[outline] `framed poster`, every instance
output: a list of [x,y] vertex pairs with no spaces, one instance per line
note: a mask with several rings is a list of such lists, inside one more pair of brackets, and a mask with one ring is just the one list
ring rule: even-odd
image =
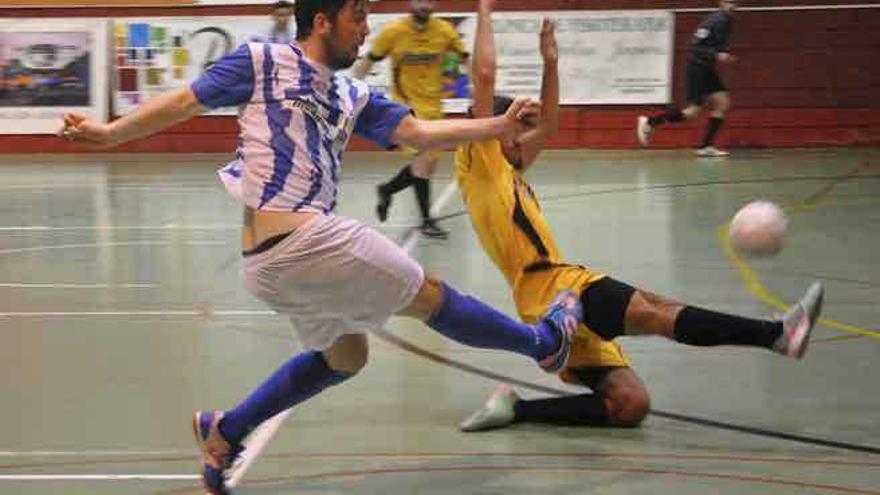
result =
[[492,16],[498,60],[498,92],[519,96],[535,96],[539,93],[542,69],[538,38],[542,19],[545,15],[555,19],[559,56],[560,97],[563,104],[607,105],[612,104],[667,104],[671,99],[674,17],[671,11],[627,10],[623,11],[555,11],[546,13],[534,12],[503,12]]
[[107,23],[103,20],[81,19],[0,19],[0,120],[3,134],[53,134],[60,128],[63,113],[73,111],[101,120],[107,119]]
[[[124,115],[151,97],[169,90],[184,87],[197,78],[217,60],[268,29],[271,20],[266,16],[241,16],[237,17],[207,16],[196,18],[181,17],[169,18],[136,18],[115,20],[113,26],[113,43],[114,65],[113,75],[114,95],[114,113]],[[236,115],[237,108],[223,108],[212,111],[216,115]]]

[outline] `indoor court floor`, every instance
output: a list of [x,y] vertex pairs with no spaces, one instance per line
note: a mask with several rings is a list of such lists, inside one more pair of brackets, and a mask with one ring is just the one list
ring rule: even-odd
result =
[[[880,150],[865,148],[735,151],[730,159],[694,159],[689,151],[557,151],[544,154],[529,176],[566,258],[630,283],[698,305],[755,316],[767,316],[799,298],[814,278],[826,282],[825,311],[807,355],[800,363],[761,350],[688,348],[655,338],[620,339],[651,393],[654,412],[637,430],[523,425],[479,434],[461,434],[456,427],[495,388],[489,372],[519,382],[526,398],[572,390],[522,357],[466,348],[443,339],[412,320],[393,319],[384,334],[371,337],[371,362],[360,376],[297,408],[247,474],[237,493],[322,495],[449,494],[880,494]],[[230,408],[299,347],[288,324],[247,293],[238,274],[240,209],[223,189],[214,172],[228,155],[7,155],[0,158],[0,461],[0,494],[200,494],[189,416],[194,409]],[[418,239],[410,229],[416,217],[411,191],[397,197],[388,225],[376,226],[407,247],[427,269],[512,315],[515,311],[504,280],[480,248],[452,183],[451,157],[448,153],[434,183],[434,195],[449,241]],[[791,215],[786,249],[773,259],[743,259],[729,249],[723,225],[743,203],[760,197],[781,203]],[[347,153],[339,212],[374,224],[375,186],[403,165],[400,154]]]

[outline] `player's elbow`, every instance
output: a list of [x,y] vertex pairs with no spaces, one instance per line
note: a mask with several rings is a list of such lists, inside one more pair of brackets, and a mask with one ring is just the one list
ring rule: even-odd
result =
[[175,113],[180,115],[191,116],[198,115],[203,111],[203,107],[193,90],[188,87],[179,90],[173,101],[175,107]]
[[496,68],[494,63],[490,64],[480,64],[476,69],[472,76],[475,84],[485,87],[493,87],[496,79]]
[[429,149],[431,142],[431,134],[424,122],[412,116],[408,116],[399,124],[393,135],[393,141],[396,145],[412,147],[418,150]]

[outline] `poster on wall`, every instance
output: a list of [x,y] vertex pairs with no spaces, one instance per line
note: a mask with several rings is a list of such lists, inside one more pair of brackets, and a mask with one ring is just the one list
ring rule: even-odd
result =
[[[548,15],[557,22],[556,32],[559,49],[560,99],[563,104],[662,104],[671,101],[671,76],[673,49],[674,15],[669,11],[633,11],[554,11]],[[493,26],[497,56],[497,92],[514,96],[539,96],[543,67],[538,40],[542,19],[549,14],[540,12],[502,12],[493,14]],[[445,106],[447,110],[461,111],[468,106],[468,81],[455,59],[444,67],[446,95]],[[472,49],[476,30],[476,15],[469,13],[436,15],[454,24],[468,49]],[[392,75],[390,63],[377,64],[367,80],[372,87],[387,91]],[[398,16],[385,14],[370,15],[371,33],[363,50],[363,55],[383,25]]]
[[[219,58],[268,31],[271,21],[267,16],[248,16],[226,17],[217,16],[197,18],[142,18],[116,20],[113,25],[114,79],[114,111],[120,115],[127,113],[147,99],[164,91],[183,87],[198,77]],[[444,58],[444,86],[447,97],[451,99],[446,106],[449,112],[465,109],[468,84],[459,60],[453,53]],[[386,61],[376,65],[367,81],[375,89],[384,93],[388,91],[392,72]],[[366,51],[381,26],[400,15],[377,14],[369,16],[370,34],[361,53]],[[455,25],[460,25],[473,16],[443,16]],[[235,115],[237,108],[223,108],[212,111],[213,115]],[[472,42],[473,26],[461,32],[467,42]]]
[[[671,97],[671,69],[673,49],[673,14],[668,11],[563,11],[551,13],[556,20],[560,59],[561,99],[563,104],[667,104]],[[124,114],[150,97],[166,90],[185,86],[218,59],[268,29],[271,22],[267,15],[230,17],[126,19],[115,21],[113,30],[115,62],[114,81],[116,114]],[[498,92],[515,96],[535,96],[539,95],[542,70],[538,39],[543,12],[501,12],[493,16],[498,62]],[[443,61],[444,106],[447,112],[463,112],[468,106],[469,82],[461,59],[450,52]],[[473,46],[477,17],[472,13],[442,14],[436,15],[454,25],[468,48]],[[387,93],[393,76],[388,60],[376,64],[367,78],[368,85],[379,91]],[[373,14],[369,16],[370,33],[360,54],[365,54],[384,25],[403,14]],[[215,109],[214,114],[235,115],[237,108]]]
[[[671,98],[671,71],[673,51],[673,14],[669,11],[633,11],[568,11],[552,12],[550,17],[555,19],[558,45],[561,98],[562,104],[667,104]],[[536,96],[539,92],[542,70],[538,39],[543,13],[527,12],[506,12],[493,15],[493,26],[498,57],[498,90],[506,94],[521,96]]]
[[[217,17],[194,18],[148,18],[116,20],[113,25],[114,85],[114,110],[117,115],[126,114],[149,98],[165,91],[184,87],[197,78],[218,59],[267,30],[271,20],[264,16]],[[215,109],[214,114],[231,115],[236,113],[236,108]]]
[[53,134],[59,129],[63,113],[73,111],[101,120],[107,119],[107,24],[104,20],[52,19],[18,19],[0,21],[0,120],[3,134]]

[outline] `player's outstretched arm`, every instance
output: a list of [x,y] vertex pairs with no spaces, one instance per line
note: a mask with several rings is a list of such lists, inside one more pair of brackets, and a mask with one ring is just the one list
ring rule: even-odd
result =
[[152,98],[129,114],[111,123],[95,122],[77,114],[68,114],[64,116],[63,128],[58,133],[70,140],[97,149],[107,148],[151,135],[171,126],[189,119],[211,108],[246,104],[253,94],[254,82],[254,67],[249,45],[242,45],[235,51],[225,56],[216,62],[188,87],[169,91]]
[[555,23],[546,17],[543,21],[540,36],[540,49],[543,60],[543,71],[541,91],[541,102],[542,108],[540,118],[536,127],[518,138],[522,149],[522,164],[524,169],[529,167],[536,159],[538,155],[545,145],[545,139],[558,133],[559,112],[560,104],[558,66],[558,49],[555,34]]
[[149,100],[129,114],[110,123],[96,122],[76,113],[68,113],[64,115],[62,128],[58,134],[69,140],[96,149],[103,149],[151,135],[171,126],[189,119],[201,113],[205,110],[200,104],[192,90],[188,87],[161,94]]
[[494,0],[480,0],[478,8],[477,28],[474,43],[472,68],[473,96],[472,112],[475,118],[491,117],[493,113],[493,99],[495,95],[496,72],[497,68],[493,29],[491,16]]
[[476,119],[421,120],[411,116],[404,118],[396,128],[390,139],[395,145],[404,145],[424,150],[450,147],[469,142],[497,139],[516,139],[533,128],[540,112],[540,103],[529,99],[516,99],[504,115],[495,117]]

